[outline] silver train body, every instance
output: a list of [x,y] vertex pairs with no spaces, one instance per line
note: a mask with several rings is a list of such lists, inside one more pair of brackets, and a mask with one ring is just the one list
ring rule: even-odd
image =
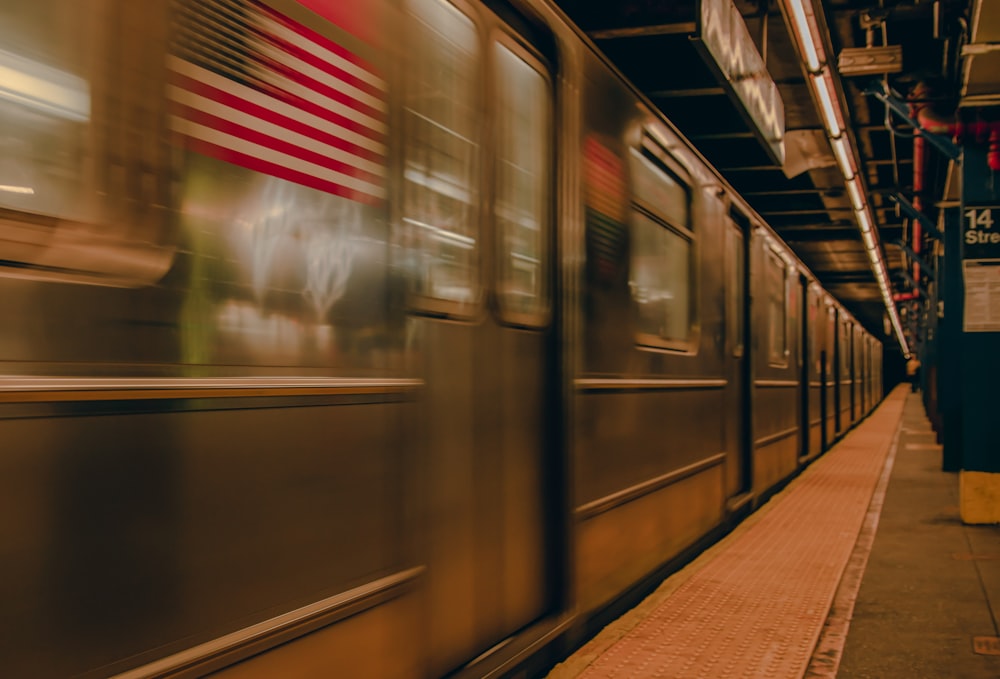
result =
[[162,676],[166,675],[413,677],[534,671],[580,640],[618,606],[740,519],[872,409],[881,398],[881,349],[704,160],[546,2],[255,0],[7,0],[0,10],[0,280],[0,551],[0,670],[6,676]]

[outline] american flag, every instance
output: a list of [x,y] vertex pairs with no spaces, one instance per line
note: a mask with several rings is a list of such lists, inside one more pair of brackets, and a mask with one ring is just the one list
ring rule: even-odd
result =
[[366,204],[376,204],[385,199],[386,120],[386,84],[372,64],[329,38],[255,0],[183,0],[179,4],[179,29],[169,62],[169,97],[172,102],[172,129],[184,137],[188,149],[263,173]]

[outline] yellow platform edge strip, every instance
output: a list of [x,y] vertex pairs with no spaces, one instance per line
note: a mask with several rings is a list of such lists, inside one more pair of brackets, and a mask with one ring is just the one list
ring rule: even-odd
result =
[[962,470],[960,474],[960,512],[963,523],[970,524],[993,524],[1000,523],[1000,473],[973,471]]

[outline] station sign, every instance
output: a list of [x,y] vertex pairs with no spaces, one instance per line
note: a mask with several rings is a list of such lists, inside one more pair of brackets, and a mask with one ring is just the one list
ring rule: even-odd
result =
[[1000,205],[973,206],[967,205],[963,211],[962,220],[963,225],[962,238],[963,248],[962,255],[963,259],[995,259],[1000,258]]
[[962,214],[962,252],[963,278],[965,293],[963,327],[964,332],[1000,332],[1000,222],[1000,205],[966,205]]

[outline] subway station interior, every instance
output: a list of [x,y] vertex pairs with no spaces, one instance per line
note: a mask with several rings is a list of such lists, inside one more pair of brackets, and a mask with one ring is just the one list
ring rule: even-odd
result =
[[1000,676],[1000,184],[1000,0],[0,0],[0,677],[71,678],[676,679],[986,679]]
[[[988,2],[830,2],[797,4],[781,2],[734,3],[742,27],[714,38],[703,14],[712,3],[626,2],[613,4],[566,0],[558,4],[638,89],[665,114],[786,241],[833,294],[871,331],[903,355],[921,350],[928,341],[926,328],[938,323],[941,281],[934,274],[940,253],[923,240],[943,246],[941,226],[947,209],[989,200],[989,194],[962,196],[961,138],[993,155],[972,185],[988,187],[998,164],[994,119],[998,84],[992,47],[998,20]],[[861,235],[857,212],[873,230],[882,254],[872,255]]]

